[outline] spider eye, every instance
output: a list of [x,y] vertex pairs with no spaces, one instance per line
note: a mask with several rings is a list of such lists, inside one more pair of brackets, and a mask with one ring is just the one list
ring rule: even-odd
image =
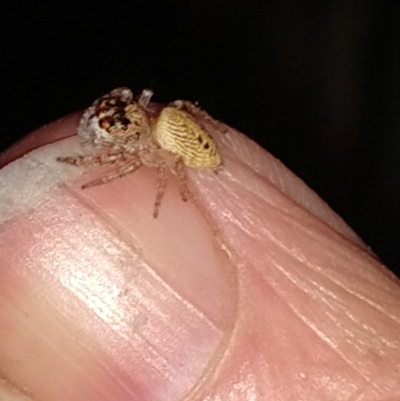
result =
[[121,121],[122,129],[126,131],[128,128],[129,123],[130,125],[130,120],[127,118],[122,118]]
[[115,123],[114,119],[110,116],[105,116],[99,120],[99,124],[101,128],[107,130],[111,127],[115,125]]
[[122,109],[126,107],[127,105],[127,103],[126,102],[119,99],[116,99],[114,103],[117,108],[121,108]]

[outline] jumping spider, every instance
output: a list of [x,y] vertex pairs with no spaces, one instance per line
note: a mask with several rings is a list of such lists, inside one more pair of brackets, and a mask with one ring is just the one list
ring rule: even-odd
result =
[[207,118],[213,119],[190,102],[178,100],[163,108],[156,118],[151,118],[146,109],[153,94],[152,90],[144,90],[137,100],[134,99],[132,92],[129,88],[121,87],[114,90],[95,101],[83,114],[78,127],[78,136],[94,147],[94,151],[90,154],[71,157],[58,157],[58,161],[78,166],[117,164],[118,168],[115,172],[82,185],[82,189],[108,183],[133,172],[142,166],[155,167],[158,174],[158,187],[152,216],[156,219],[166,189],[168,174],[172,173],[178,179],[180,195],[184,202],[192,196],[187,184],[186,167],[208,170],[216,170],[222,166],[222,161],[217,145],[209,135],[194,119],[191,114],[198,113]]

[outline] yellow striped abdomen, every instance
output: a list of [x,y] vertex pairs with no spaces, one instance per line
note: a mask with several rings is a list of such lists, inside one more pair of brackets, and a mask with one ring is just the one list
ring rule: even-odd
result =
[[199,169],[207,169],[214,170],[221,166],[222,162],[220,153],[216,143],[210,135],[203,129],[196,122],[191,115],[184,111],[173,107],[165,107],[153,123],[152,129],[154,138],[162,148],[180,156],[186,166]]

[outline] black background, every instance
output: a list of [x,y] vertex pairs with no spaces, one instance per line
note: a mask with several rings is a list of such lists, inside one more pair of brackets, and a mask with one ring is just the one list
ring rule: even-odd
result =
[[130,86],[136,93],[144,87],[154,88],[156,101],[165,102],[179,98],[197,101],[212,115],[249,135],[281,160],[329,203],[359,234],[391,269],[399,274],[400,256],[400,14],[399,1],[284,0],[264,1],[245,0],[149,1],[133,1],[126,3],[60,3],[55,1],[49,5],[32,1],[29,7],[18,1],[1,5],[2,33],[1,43],[2,95],[0,149],[4,149],[35,128],[76,110],[87,107],[94,99],[117,86]]

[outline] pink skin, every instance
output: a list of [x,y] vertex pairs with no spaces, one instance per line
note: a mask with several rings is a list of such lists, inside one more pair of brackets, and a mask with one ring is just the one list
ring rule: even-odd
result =
[[237,400],[325,401],[332,400],[400,400],[400,285],[347,225],[314,193],[278,161],[247,138],[230,128],[227,132],[204,121],[220,146],[225,164],[221,173],[188,171],[189,185],[197,200],[182,202],[176,181],[170,180],[157,220],[151,216],[158,178],[153,170],[145,168],[108,185],[81,190],[81,184],[99,176],[98,167],[89,171],[53,162],[57,156],[73,156],[81,151],[74,135],[78,117],[74,115],[38,130],[0,158],[3,165],[33,149],[37,150],[0,170],[0,251],[0,400],[76,401]]

